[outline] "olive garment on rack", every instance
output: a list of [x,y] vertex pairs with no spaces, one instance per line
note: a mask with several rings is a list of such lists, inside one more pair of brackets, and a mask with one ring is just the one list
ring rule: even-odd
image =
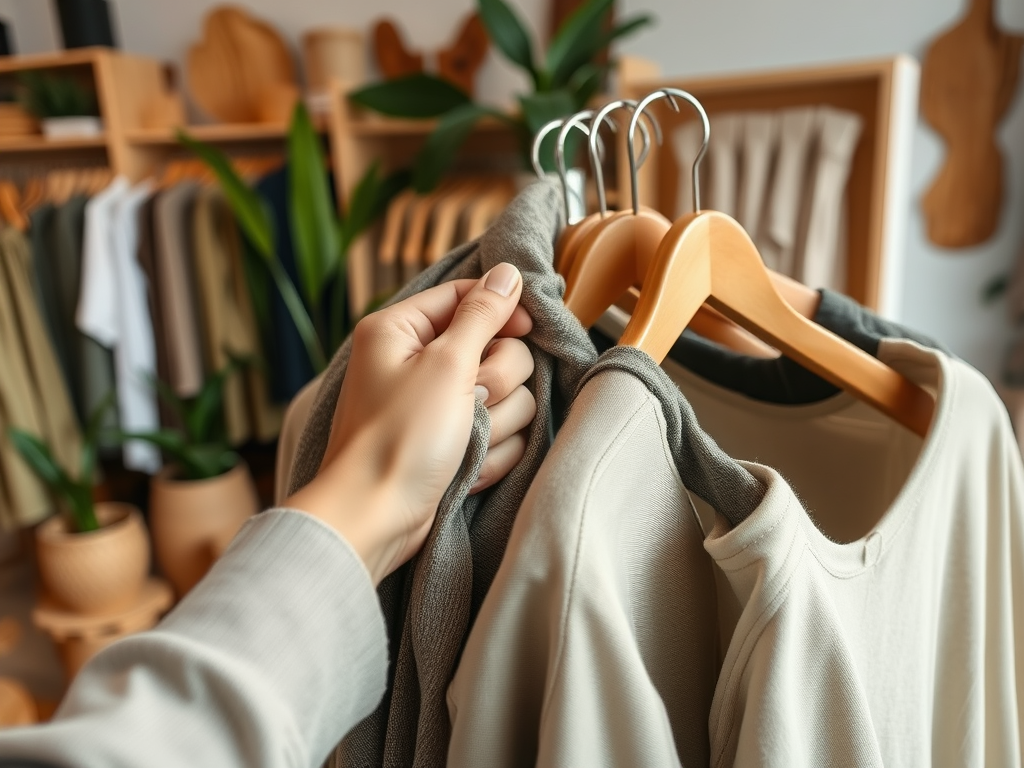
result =
[[[436,521],[420,554],[381,583],[380,594],[391,640],[393,672],[389,693],[376,713],[357,727],[341,744],[334,764],[355,768],[370,765],[436,766],[445,764],[450,729],[445,698],[463,643],[501,561],[510,531],[522,501],[548,449],[555,426],[578,383],[597,360],[597,354],[584,329],[561,301],[565,283],[553,268],[554,243],[561,228],[558,184],[546,179],[524,189],[482,239],[459,248],[420,275],[392,300],[397,301],[441,282],[462,278],[477,278],[502,261],[517,265],[523,277],[522,304],[533,319],[533,329],[525,340],[535,360],[535,370],[527,384],[537,400],[538,415],[530,427],[525,455],[504,479],[486,492],[469,496],[488,446],[489,424],[486,409],[478,403],[467,457],[439,507]],[[701,459],[688,466],[687,482],[712,505],[741,519],[758,503],[764,489],[760,482],[714,447],[691,418],[680,422],[681,438]],[[334,358],[325,375],[297,451],[292,478],[292,493],[316,475],[322,459],[351,347],[350,339]]]
[[78,466],[81,435],[56,355],[50,342],[32,287],[32,257],[28,241],[22,234],[9,227],[0,227],[0,361],[0,435],[0,526],[7,528],[31,525],[48,516],[53,510],[51,499],[6,438],[7,427],[19,427],[33,433],[51,446],[58,461],[71,472]]

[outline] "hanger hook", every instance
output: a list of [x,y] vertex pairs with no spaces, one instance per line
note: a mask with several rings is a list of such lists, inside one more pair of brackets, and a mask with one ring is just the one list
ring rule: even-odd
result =
[[543,140],[550,132],[562,126],[565,122],[565,118],[558,118],[550,121],[540,128],[534,138],[531,150],[531,160],[533,168],[538,178],[543,178],[545,175],[540,159],[540,151]]
[[567,223],[573,223],[570,217],[570,190],[568,180],[568,173],[565,156],[565,144],[569,133],[574,127],[579,129],[587,136],[591,135],[591,130],[584,121],[590,120],[594,115],[594,110],[583,110],[573,115],[565,120],[558,135],[555,148],[556,167],[563,186],[564,203]]
[[[608,103],[597,112],[592,120],[589,141],[590,160],[594,173],[598,197],[600,213],[603,218],[607,213],[607,204],[601,159],[598,153],[599,130],[600,124],[606,120],[608,115],[616,109],[625,108],[635,111],[637,107],[636,100],[620,99]],[[646,122],[641,122],[640,127],[644,144],[637,163],[639,167],[643,165],[648,156],[651,144],[651,136]],[[662,133],[660,125],[652,115],[646,115],[648,121],[653,126],[655,141],[660,145],[662,141]],[[613,131],[617,131],[617,127],[613,121],[608,122]]]
[[700,102],[691,93],[675,88],[663,88],[650,94],[640,101],[630,121],[627,148],[630,165],[632,199],[634,214],[639,213],[638,194],[638,167],[633,144],[636,127],[640,117],[651,103],[662,98],[667,98],[672,108],[678,113],[679,107],[674,97],[680,98],[688,102],[697,112],[702,122],[703,132],[703,139],[701,147],[694,160],[691,172],[693,191],[694,213],[700,213],[699,166],[707,150],[710,137],[710,127],[707,114]]

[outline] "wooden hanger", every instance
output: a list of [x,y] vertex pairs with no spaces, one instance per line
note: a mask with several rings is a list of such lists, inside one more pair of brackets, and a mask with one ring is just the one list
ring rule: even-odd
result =
[[426,233],[431,214],[437,204],[457,187],[457,182],[447,179],[432,191],[413,200],[410,206],[407,225],[402,250],[403,275],[414,275],[424,268],[424,257],[426,246]]
[[477,178],[467,178],[459,182],[453,189],[438,202],[433,211],[430,237],[425,249],[425,260],[428,266],[436,263],[454,246],[458,222],[472,200],[484,190],[484,182]]
[[510,179],[502,179],[487,191],[472,200],[468,206],[464,219],[465,227],[465,241],[469,242],[482,236],[493,221],[508,205],[516,193]]
[[392,266],[398,261],[401,240],[409,207],[416,197],[416,193],[412,188],[404,190],[393,199],[388,207],[382,229],[380,244],[378,250],[378,259],[381,264],[387,266]]
[[[820,377],[873,406],[923,438],[929,430],[934,409],[934,397],[894,369],[799,314],[780,296],[753,242],[736,221],[721,212],[700,211],[698,167],[708,143],[709,127],[705,111],[692,95],[677,89],[663,89],[642,100],[630,123],[630,134],[634,132],[638,116],[651,101],[671,95],[688,101],[697,109],[704,124],[704,143],[693,168],[695,212],[677,219],[659,245],[652,262],[642,278],[638,303],[619,343],[641,349],[660,363],[705,302]],[[636,167],[630,152],[634,205],[636,205]],[[631,287],[623,276],[619,294]]]
[[28,219],[22,212],[19,204],[20,196],[16,185],[8,180],[1,180],[0,185],[0,216],[11,226],[23,233],[28,230],[30,223]]

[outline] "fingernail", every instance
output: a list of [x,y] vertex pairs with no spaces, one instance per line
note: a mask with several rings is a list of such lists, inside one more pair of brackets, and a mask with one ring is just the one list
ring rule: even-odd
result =
[[485,387],[481,385],[476,385],[474,388],[474,393],[475,399],[482,402],[486,402],[489,397],[489,390]]
[[519,278],[519,272],[514,266],[508,263],[502,262],[493,268],[487,276],[485,283],[486,288],[504,297],[508,297],[517,286]]

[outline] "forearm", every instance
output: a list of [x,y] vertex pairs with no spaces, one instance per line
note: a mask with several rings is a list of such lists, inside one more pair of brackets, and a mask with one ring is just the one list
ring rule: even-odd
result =
[[52,724],[0,733],[0,766],[13,757],[58,766],[247,766],[318,766],[345,733],[373,710],[384,690],[387,665],[386,635],[377,597],[365,567],[348,543],[324,523],[296,511],[274,510],[252,519],[206,578],[153,630],[119,641],[87,664],[71,687]]

